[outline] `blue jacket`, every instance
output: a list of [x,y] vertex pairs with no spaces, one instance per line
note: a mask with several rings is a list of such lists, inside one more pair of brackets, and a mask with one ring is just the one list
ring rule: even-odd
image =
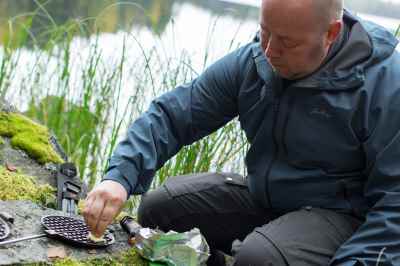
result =
[[315,73],[284,88],[281,80],[272,70],[257,39],[224,57],[212,65],[202,74],[190,83],[179,87],[154,100],[147,111],[129,127],[126,139],[119,144],[110,160],[105,178],[120,182],[130,194],[141,194],[148,190],[155,172],[184,146],[192,143],[213,132],[237,116],[251,146],[246,157],[249,188],[254,199],[265,207],[285,212],[304,206],[314,206],[354,214],[366,220],[352,237],[342,245],[330,265],[375,265],[380,254],[380,265],[400,265],[400,56],[395,50],[397,39],[383,28],[355,17],[346,12],[344,20],[348,29],[346,39],[334,56]]

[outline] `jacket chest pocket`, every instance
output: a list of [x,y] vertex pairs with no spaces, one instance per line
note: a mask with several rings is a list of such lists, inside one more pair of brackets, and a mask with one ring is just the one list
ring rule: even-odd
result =
[[290,106],[290,109],[284,133],[284,144],[289,163],[297,167],[309,169],[323,169],[326,173],[346,172],[361,168],[363,164],[363,155],[359,141],[351,129],[351,108],[347,108],[343,106],[333,106],[328,102],[320,98],[316,100],[311,98],[304,101],[293,101]]

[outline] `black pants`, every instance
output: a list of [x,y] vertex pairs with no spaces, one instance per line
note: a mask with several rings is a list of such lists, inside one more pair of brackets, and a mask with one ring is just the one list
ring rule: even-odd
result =
[[253,203],[246,185],[241,176],[233,174],[207,173],[173,177],[167,180],[164,185],[155,190],[143,195],[139,210],[139,222],[146,227],[159,228],[165,231],[172,230],[179,232],[187,231],[195,227],[199,228],[209,244],[213,254],[208,261],[208,265],[223,265],[217,249],[232,255],[232,242],[237,239],[242,241],[240,248],[236,247],[234,251],[235,265],[243,266],[284,265],[306,266],[317,265],[327,265],[340,245],[349,238],[362,222],[351,216],[317,208],[306,207],[296,211],[284,214],[276,213],[272,210],[266,210]]

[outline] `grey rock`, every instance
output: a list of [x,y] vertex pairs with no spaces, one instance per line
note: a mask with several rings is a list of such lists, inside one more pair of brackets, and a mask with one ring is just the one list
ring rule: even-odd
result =
[[[114,255],[130,248],[128,244],[128,235],[122,230],[118,224],[113,224],[108,228],[113,232],[115,239],[115,243],[106,248],[96,249],[95,254],[90,249],[74,247],[63,242],[45,237],[36,239],[19,242],[5,246],[0,246],[0,265],[22,265],[28,263],[51,262],[47,253],[50,247],[62,247],[66,250],[68,257],[74,258],[78,260],[86,260],[90,258],[100,258],[106,256]],[[0,201],[0,212],[5,211],[12,215],[15,219],[14,223],[11,227],[11,235],[7,240],[44,233],[41,224],[41,217],[48,215],[64,215],[59,211],[45,208],[28,201]]]

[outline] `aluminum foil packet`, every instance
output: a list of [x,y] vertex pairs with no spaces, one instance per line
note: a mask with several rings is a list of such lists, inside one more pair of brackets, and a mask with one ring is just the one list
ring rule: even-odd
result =
[[165,233],[161,231],[147,228],[141,228],[135,236],[135,246],[140,255],[152,262],[162,262],[169,266],[205,266],[207,260],[210,255],[209,247],[205,239],[200,233],[199,229],[195,228],[187,232],[179,233],[172,231]]

